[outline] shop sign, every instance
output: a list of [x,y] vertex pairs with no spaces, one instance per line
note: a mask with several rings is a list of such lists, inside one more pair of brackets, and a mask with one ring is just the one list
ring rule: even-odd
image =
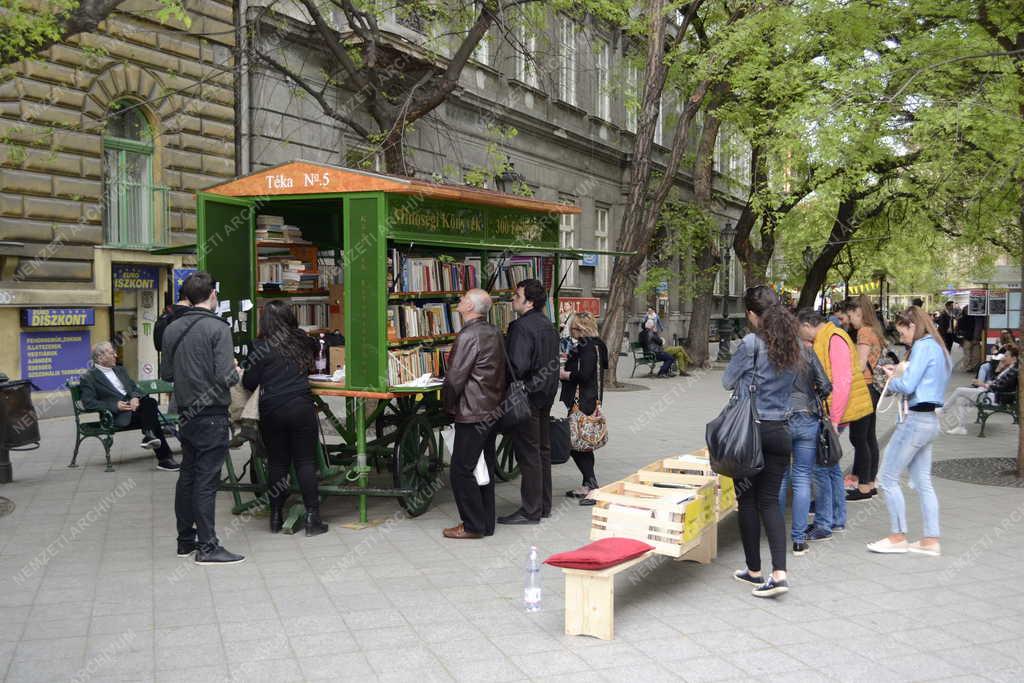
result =
[[94,309],[90,308],[23,308],[21,312],[22,316],[22,327],[47,327],[70,326],[91,326],[95,324]]
[[588,267],[597,267],[599,264],[599,254],[583,254],[580,260],[580,265]]
[[156,289],[158,281],[158,268],[153,266],[141,266],[126,264],[116,264],[112,268],[113,289],[118,290],[131,290]]
[[559,304],[560,314],[563,316],[568,313],[577,313],[588,312],[597,318],[600,314],[600,300],[595,297],[559,297]]
[[41,390],[46,391],[62,389],[67,380],[78,377],[87,371],[91,353],[89,332],[22,332],[20,336],[21,379],[30,380]]
[[183,269],[173,269],[173,302],[176,303],[180,300],[180,288],[186,278],[199,270],[195,268],[185,268]]

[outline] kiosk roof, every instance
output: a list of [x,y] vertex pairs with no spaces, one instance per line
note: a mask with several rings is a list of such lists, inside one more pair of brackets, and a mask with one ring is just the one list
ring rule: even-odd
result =
[[310,194],[314,195],[366,192],[383,192],[483,205],[495,206],[525,211],[561,214],[577,214],[582,211],[579,207],[534,199],[483,189],[433,183],[418,179],[369,172],[319,163],[297,160],[262,170],[206,189],[204,193],[235,197],[261,197]]

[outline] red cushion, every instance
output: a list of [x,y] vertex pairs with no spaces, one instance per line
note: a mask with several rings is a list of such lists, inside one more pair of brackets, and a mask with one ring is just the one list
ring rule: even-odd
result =
[[558,567],[592,570],[600,570],[617,565],[637,557],[653,549],[652,545],[633,539],[613,537],[601,539],[575,550],[555,554],[546,559],[544,563]]

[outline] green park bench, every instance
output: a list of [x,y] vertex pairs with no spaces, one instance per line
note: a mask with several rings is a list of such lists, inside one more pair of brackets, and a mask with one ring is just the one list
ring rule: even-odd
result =
[[637,368],[643,366],[648,366],[649,369],[648,374],[652,374],[656,366],[660,365],[662,361],[656,359],[654,355],[646,351],[639,342],[631,342],[630,346],[633,362],[633,367],[630,378],[634,377]]
[[[138,427],[119,427],[114,424],[114,415],[109,411],[92,411],[85,409],[82,403],[80,385],[70,379],[66,384],[71,396],[76,428],[76,441],[72,458],[68,467],[75,468],[80,446],[87,438],[96,438],[103,444],[106,460],[106,472],[114,472],[110,453],[114,435],[120,432],[137,431]],[[173,390],[173,384],[162,380],[140,380],[135,383],[145,395],[162,394],[170,394]],[[176,430],[179,419],[177,414],[165,414],[161,412],[162,425]],[[96,415],[96,419],[86,419],[86,416]]]
[[985,426],[989,417],[996,414],[1009,414],[1012,418],[1014,424],[1019,424],[1019,413],[1018,392],[999,393],[992,397],[989,392],[981,392],[976,400],[977,415],[976,422],[982,424],[978,437],[984,437]]

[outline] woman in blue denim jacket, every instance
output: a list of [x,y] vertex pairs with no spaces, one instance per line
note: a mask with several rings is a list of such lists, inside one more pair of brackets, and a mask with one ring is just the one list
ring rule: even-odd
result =
[[[757,385],[754,399],[765,465],[759,474],[736,482],[739,526],[747,567],[734,573],[736,580],[756,586],[751,592],[758,597],[772,597],[787,591],[785,521],[779,505],[779,493],[783,474],[789,465],[791,450],[791,438],[787,422],[795,377],[802,362],[797,320],[793,314],[781,304],[775,293],[767,285],[747,289],[744,298],[747,319],[755,331],[744,338],[724,373],[723,386],[741,396],[748,395],[751,384]],[[760,552],[760,527],[763,523],[768,540],[772,562],[772,573],[766,578],[762,576]]]
[[[880,470],[879,487],[883,492],[890,517],[891,531],[889,536],[867,546],[869,551],[879,553],[901,553],[914,552],[934,556],[940,555],[938,501],[931,481],[932,443],[939,431],[939,420],[935,411],[943,405],[946,387],[951,371],[951,362],[942,338],[928,315],[913,305],[896,318],[896,327],[902,343],[912,346],[909,361],[901,376],[895,378],[895,366],[882,366],[890,377],[889,390],[907,395],[909,407],[906,418],[898,424],[885,450]],[[912,488],[917,491],[922,511],[924,531],[921,541],[908,543],[906,507],[899,479],[904,470],[908,471]]]

